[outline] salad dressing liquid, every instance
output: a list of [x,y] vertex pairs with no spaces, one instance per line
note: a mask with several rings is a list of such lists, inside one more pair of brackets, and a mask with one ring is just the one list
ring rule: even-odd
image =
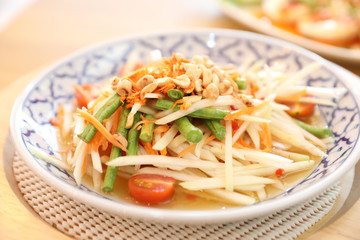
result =
[[[138,202],[132,198],[128,190],[127,183],[127,179],[122,177],[118,176],[116,180],[113,192],[107,193],[101,191],[100,194],[107,196],[120,202],[122,202],[139,205],[140,206],[150,206],[156,208],[165,209],[188,210],[201,210],[224,209],[238,207],[238,206],[209,199],[189,193],[179,186],[176,186],[174,195],[172,199],[168,202],[156,205],[149,205]],[[316,162],[313,167],[307,170],[290,174],[285,176],[281,178],[282,182],[284,185],[285,189],[289,189],[297,184],[307,177],[316,167],[319,163],[321,159],[312,159]],[[276,188],[270,185],[265,188],[268,198],[276,197],[275,196],[284,192],[283,190]],[[82,184],[90,188],[94,189],[94,188],[91,176],[85,175],[82,180]]]

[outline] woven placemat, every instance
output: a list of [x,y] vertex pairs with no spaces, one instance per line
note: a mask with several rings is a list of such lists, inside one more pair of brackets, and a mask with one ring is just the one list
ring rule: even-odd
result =
[[140,221],[114,216],[105,212],[102,212],[88,205],[80,203],[69,198],[56,190],[43,181],[33,173],[19,156],[16,153],[13,160],[13,170],[16,182],[25,200],[42,219],[65,234],[78,239],[200,239],[250,239],[283,240],[295,239],[311,228],[325,216],[327,215],[334,206],[341,190],[341,184],[336,184],[317,196],[306,202],[297,205],[291,208],[280,211],[267,216],[248,220],[225,224],[199,225],[178,225],[162,224]]

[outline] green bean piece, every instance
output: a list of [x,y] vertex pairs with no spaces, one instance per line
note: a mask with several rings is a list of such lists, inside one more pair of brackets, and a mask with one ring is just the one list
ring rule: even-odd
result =
[[243,78],[238,78],[236,81],[237,87],[238,85],[239,90],[243,90],[246,89],[247,84],[247,80]]
[[202,119],[202,120],[205,125],[217,139],[221,140],[225,137],[226,129],[221,123],[220,120],[214,120]]
[[[156,102],[155,107],[161,110],[167,110],[172,108],[174,104],[174,102],[169,100],[162,99],[158,99]],[[181,109],[180,108],[177,104],[174,108],[174,110],[177,109],[176,111]]]
[[175,124],[176,124],[180,132],[189,142],[196,143],[200,142],[203,136],[203,134],[201,130],[193,125],[187,117],[183,117],[176,120],[175,119]]
[[[223,120],[224,118],[230,111],[218,109],[210,108],[204,108],[195,111],[189,114],[188,116],[196,118],[207,119],[214,119]],[[161,110],[164,110],[171,109],[174,103],[173,101],[162,99],[158,99],[156,102],[155,107]],[[180,108],[178,105],[173,108],[173,112],[180,110]]]
[[218,109],[212,108],[202,108],[204,109],[200,109],[189,114],[188,116],[196,118],[206,119],[223,120],[225,117],[230,111]]
[[174,100],[178,100],[184,97],[184,92],[178,89],[170,89],[170,91],[169,89],[167,93],[168,97],[169,97]]
[[[109,192],[113,191],[115,180],[117,175],[118,167],[110,166],[108,166],[106,172],[103,185],[103,188],[102,188],[104,192]],[[124,104],[121,113],[117,130],[117,132],[124,136],[126,139],[128,134],[128,129],[125,128],[126,122],[131,109],[127,109]],[[122,150],[116,146],[112,146],[111,152],[109,160],[110,161],[122,155]]]
[[[110,97],[100,109],[96,112],[94,116],[99,122],[103,123],[103,121],[111,116],[121,105],[120,95],[116,93]],[[97,129],[90,123],[88,123],[85,127],[82,133],[77,136],[84,141],[84,142],[89,143],[97,132]]]
[[329,129],[325,127],[320,127],[312,126],[301,121],[296,119],[293,119],[300,127],[312,134],[318,137],[323,138],[333,136],[333,134],[330,129]]
[[137,155],[138,145],[139,136],[139,132],[135,127],[136,124],[141,120],[140,113],[141,112],[137,112],[134,116],[134,119],[133,126],[130,130],[128,134],[128,144],[126,156],[130,156]]
[[[147,123],[148,125],[148,130],[145,126],[145,123],[144,123],[141,130],[139,138],[144,142],[148,142],[152,141],[154,128],[154,123]],[[149,120],[154,118],[153,117],[151,114],[146,114],[145,117],[145,119]]]

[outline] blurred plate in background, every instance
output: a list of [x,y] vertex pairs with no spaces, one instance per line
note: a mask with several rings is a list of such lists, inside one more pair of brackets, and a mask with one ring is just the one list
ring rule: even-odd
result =
[[221,0],[217,0],[219,8],[223,11],[223,13],[245,26],[252,30],[286,40],[294,43],[306,48],[332,60],[341,61],[345,61],[348,63],[353,63],[360,64],[360,50],[356,50],[339,47],[327,44],[312,40],[290,32],[280,28],[273,25],[267,21],[257,17],[253,14],[254,10],[254,6],[238,6],[233,3],[227,1]]

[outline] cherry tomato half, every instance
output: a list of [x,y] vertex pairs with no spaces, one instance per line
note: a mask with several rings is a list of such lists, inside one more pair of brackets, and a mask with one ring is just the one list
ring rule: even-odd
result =
[[128,188],[131,194],[134,198],[136,200],[143,203],[155,204],[164,202],[170,200],[173,195],[175,186],[175,179],[170,177],[160,175],[152,174],[139,174],[130,178],[128,182]]
[[295,102],[284,102],[286,101],[280,103],[286,105],[290,108],[288,111],[285,111],[291,116],[295,118],[302,119],[306,119],[312,116],[314,112],[315,108],[315,104],[311,103]]

